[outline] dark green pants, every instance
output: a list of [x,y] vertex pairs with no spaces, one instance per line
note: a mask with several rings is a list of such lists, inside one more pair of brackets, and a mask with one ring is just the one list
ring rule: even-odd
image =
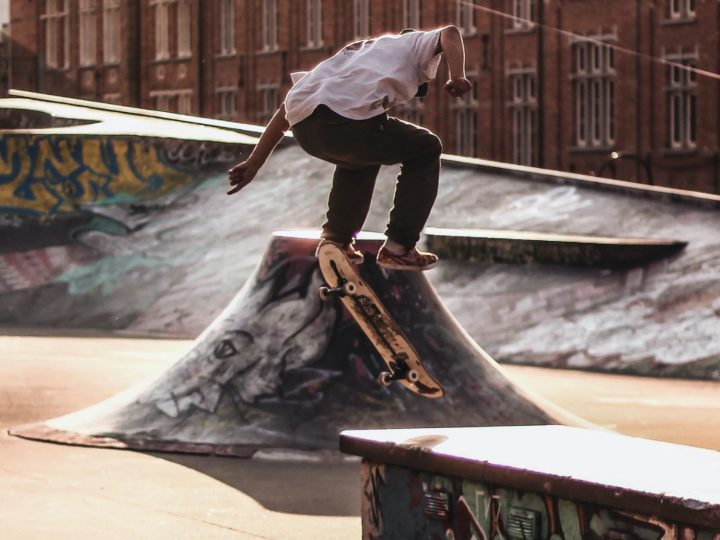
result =
[[392,240],[409,248],[417,243],[437,195],[442,146],[438,137],[428,130],[384,114],[365,120],[350,120],[335,113],[325,106],[319,106],[311,116],[292,127],[293,135],[300,146],[311,155],[336,165],[328,206],[327,220],[323,226],[323,237],[342,243],[348,243],[361,229],[368,214],[376,178],[381,165],[401,164],[401,171],[397,178],[393,207],[385,235]]

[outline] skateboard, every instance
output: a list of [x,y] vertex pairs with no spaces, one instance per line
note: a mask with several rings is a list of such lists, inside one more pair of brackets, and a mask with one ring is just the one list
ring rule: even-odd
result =
[[334,242],[323,241],[318,248],[317,256],[321,273],[327,285],[319,289],[320,297],[324,300],[334,296],[339,297],[354,319],[372,343],[387,366],[387,371],[383,371],[378,378],[380,383],[387,386],[397,381],[411,391],[421,396],[431,398],[441,398],[444,393],[442,386],[425,370],[416,351],[375,293],[362,279],[356,269],[340,246]]

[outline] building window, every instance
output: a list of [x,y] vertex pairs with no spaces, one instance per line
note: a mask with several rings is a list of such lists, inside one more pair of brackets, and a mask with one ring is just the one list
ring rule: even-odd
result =
[[313,48],[321,47],[323,45],[322,32],[323,11],[322,0],[307,0],[307,25],[308,47]]
[[234,54],[236,52],[235,47],[235,0],[220,0],[221,4],[221,17],[220,37],[221,43],[220,49],[221,54],[226,55]]
[[279,90],[277,86],[271,85],[267,85],[258,87],[260,100],[259,121],[266,125],[270,121],[277,110],[279,106]]
[[45,27],[45,62],[48,67],[62,69],[69,67],[69,22],[68,4],[69,0],[46,0],[45,4],[46,10],[40,17],[44,21]]
[[509,75],[509,79],[511,91],[510,109],[512,126],[511,130],[512,138],[512,159],[514,163],[525,165],[532,165],[536,164],[535,151],[536,100],[535,77],[534,71],[518,71]]
[[169,93],[151,92],[150,95],[152,102],[152,107],[157,110],[167,112],[172,112],[172,97]]
[[576,143],[578,147],[609,147],[615,142],[615,89],[614,84],[615,62],[615,52],[613,47],[594,39],[574,43],[574,86]]
[[191,28],[192,18],[190,0],[179,0],[177,8],[177,53],[178,57],[185,58],[192,56]]
[[96,64],[96,43],[97,39],[96,30],[96,9],[95,0],[80,0],[79,7],[79,54],[81,66],[90,66]]
[[277,0],[263,0],[263,50],[268,51],[273,51],[279,49],[278,32],[278,9]]
[[697,60],[695,56],[672,56],[667,58],[672,62],[668,67],[668,78],[667,95],[669,128],[669,146],[673,149],[695,149],[697,139],[697,100],[696,89],[697,85],[695,68]]
[[472,90],[463,96],[462,100],[454,104],[456,120],[456,153],[465,156],[476,156],[477,150],[477,108],[478,104],[477,95],[477,75],[472,73],[468,73],[467,78],[472,84]]
[[532,28],[534,26],[535,14],[535,0],[511,0],[512,10],[512,29],[521,30]]
[[399,105],[394,109],[399,117],[406,121],[416,125],[422,125],[424,121],[424,105],[421,99],[414,99],[409,102]]
[[167,90],[165,91],[158,91],[150,92],[150,96],[153,108],[160,111],[184,114],[192,114],[192,90]]
[[159,60],[170,58],[169,39],[169,11],[170,5],[175,0],[153,0],[151,4],[155,6],[155,59]]
[[120,62],[120,15],[120,4],[121,0],[103,0],[103,59],[105,64],[113,64]]
[[216,89],[217,110],[217,117],[226,120],[231,120],[235,118],[236,112],[236,89],[233,87],[220,87]]
[[418,29],[422,28],[422,0],[404,0],[404,20],[403,24],[404,28],[409,28]]
[[477,33],[475,0],[456,0],[457,8],[457,25],[461,30],[464,35],[473,35]]
[[694,19],[696,15],[696,4],[695,0],[669,0],[669,5],[668,10],[670,19],[680,20],[685,19]]
[[178,93],[178,108],[177,110],[179,114],[190,115],[192,114],[192,90],[186,90]]
[[103,101],[108,104],[121,105],[122,103],[122,95],[119,93],[111,93],[109,94],[104,94],[103,97]]
[[355,39],[369,38],[371,29],[370,26],[370,4],[369,0],[353,0],[353,30]]

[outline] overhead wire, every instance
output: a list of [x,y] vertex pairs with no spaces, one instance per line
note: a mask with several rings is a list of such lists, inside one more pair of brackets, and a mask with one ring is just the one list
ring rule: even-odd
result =
[[720,80],[720,74],[693,66],[676,62],[670,59],[651,55],[586,35],[578,34],[574,32],[521,17],[485,6],[480,5],[468,0],[454,0],[460,4],[471,6],[475,9],[482,11],[507,19],[539,27],[575,40],[593,43],[605,47],[611,48],[616,52],[635,56],[661,64],[666,65],[695,73],[697,75],[710,78],[716,80]]

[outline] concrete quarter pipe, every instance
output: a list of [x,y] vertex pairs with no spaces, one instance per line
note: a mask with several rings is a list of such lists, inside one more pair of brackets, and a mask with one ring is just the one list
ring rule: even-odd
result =
[[373,261],[380,244],[380,235],[362,234],[357,245],[367,255],[360,271],[417,348],[426,366],[446,388],[446,396],[438,400],[422,399],[397,385],[385,388],[375,381],[384,364],[337,298],[322,303],[317,292],[322,280],[313,254],[318,241],[317,231],[276,233],[250,279],[222,313],[197,340],[193,349],[156,380],[139,386],[85,410],[45,422],[11,429],[11,434],[27,438],[80,445],[248,456],[263,448],[289,448],[299,450],[335,449],[340,430],[351,428],[518,425],[558,423],[577,425],[580,421],[523,391],[508,380],[502,370],[465,332],[446,309],[423,273],[383,271]]

